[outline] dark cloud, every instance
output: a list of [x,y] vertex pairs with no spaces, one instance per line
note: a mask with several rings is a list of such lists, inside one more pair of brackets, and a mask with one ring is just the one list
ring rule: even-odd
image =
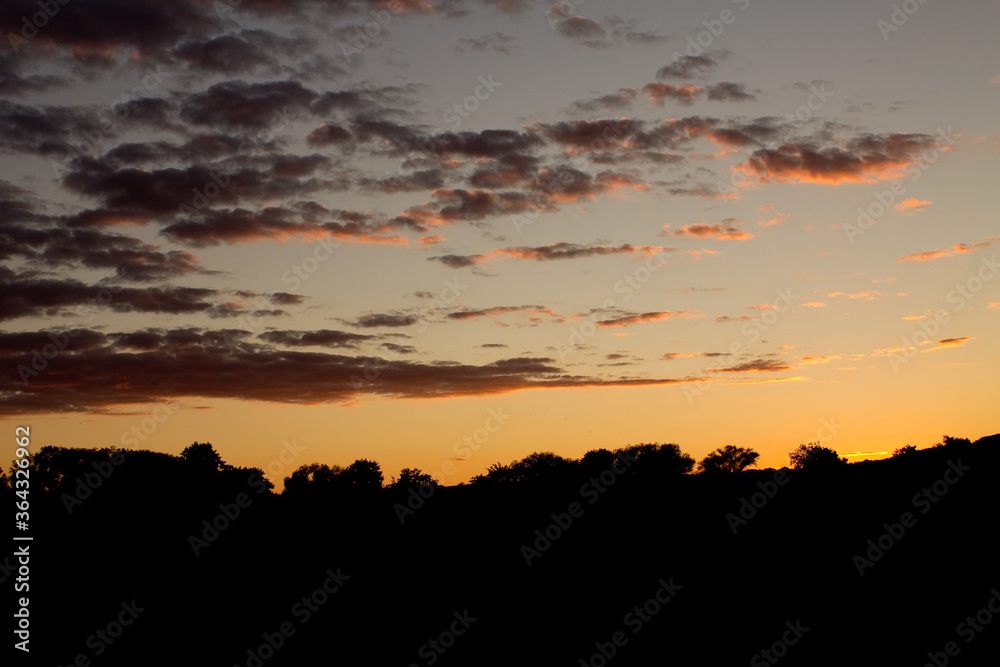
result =
[[346,321],[351,325],[363,328],[394,328],[411,326],[420,322],[420,318],[416,315],[399,313],[371,313],[363,315],[352,321]]
[[516,40],[511,36],[503,34],[499,32],[493,32],[482,37],[476,38],[463,38],[459,39],[455,47],[455,51],[459,53],[480,52],[486,52],[491,51],[509,55],[517,48],[514,45]]
[[871,182],[902,177],[905,170],[924,162],[932,150],[950,150],[950,146],[930,134],[866,134],[848,140],[843,147],[823,147],[813,143],[787,143],[775,149],[762,149],[754,152],[746,162],[736,168],[739,172],[756,178],[761,182],[808,182],[834,184],[857,182]]
[[[553,364],[553,359],[525,357],[503,359],[483,365],[455,363],[424,363],[359,356],[277,349],[247,341],[248,331],[181,329],[108,334],[82,333],[91,344],[87,349],[62,351],[42,372],[28,378],[27,384],[15,373],[4,374],[0,381],[7,414],[33,414],[53,412],[110,412],[115,406],[158,402],[166,399],[188,397],[225,398],[303,404],[352,401],[365,396],[412,398],[490,395],[525,389],[601,386],[647,386],[692,381],[656,378],[600,378],[568,374]],[[30,363],[31,348],[19,349],[33,341],[9,337],[22,335],[0,333],[0,354],[10,363]],[[46,331],[31,340],[41,342]],[[98,348],[103,339],[113,342]]]
[[773,372],[789,370],[794,368],[783,361],[774,360],[754,359],[756,360],[746,362],[723,368],[710,368],[707,372],[718,373],[751,372]]
[[621,327],[635,324],[655,321],[666,320],[678,317],[687,317],[696,314],[694,310],[689,309],[680,311],[656,311],[643,313],[623,315],[595,322],[597,327]]
[[249,83],[238,79],[216,84],[204,91],[187,96],[181,105],[179,113],[182,120],[190,124],[238,130],[276,130],[286,126],[305,108],[318,98],[319,94],[294,81],[280,81],[260,83]]
[[688,105],[692,104],[697,97],[702,94],[704,90],[701,86],[693,85],[675,85],[663,83],[651,83],[644,86],[643,90],[649,97],[650,101],[661,107],[666,99],[671,99],[679,103]]
[[616,93],[608,94],[586,100],[574,102],[572,106],[573,110],[579,112],[612,111],[620,111],[630,107],[635,100],[637,92],[635,88],[622,88]]
[[343,144],[352,140],[351,132],[336,124],[324,124],[306,135],[307,143],[312,146],[326,146]]
[[711,101],[733,101],[737,102],[746,101],[751,101],[757,99],[754,95],[746,90],[744,84],[725,81],[707,87],[707,99]]
[[373,336],[334,330],[297,331],[291,330],[277,330],[259,334],[258,338],[266,342],[291,347],[314,346],[355,348],[360,343],[375,338]]
[[685,55],[678,58],[672,63],[659,69],[656,74],[657,80],[678,79],[692,79],[697,78],[718,68],[720,52],[709,52],[695,56]]
[[330,165],[330,159],[319,155],[302,156],[269,155],[231,165],[196,166],[154,169],[118,168],[112,162],[85,159],[63,179],[64,186],[74,192],[100,201],[104,208],[101,216],[89,219],[69,218],[70,224],[140,224],[156,218],[171,217],[184,211],[183,205],[191,211],[205,209],[208,205],[236,204],[244,200],[253,201],[296,198],[318,190],[342,189],[343,185],[335,180],[316,177],[314,173]]
[[659,246],[634,246],[630,244],[623,244],[618,246],[598,245],[585,246],[564,242],[558,242],[544,246],[532,247],[523,246],[497,249],[481,254],[463,256],[459,255],[446,255],[427,258],[431,261],[437,261],[452,268],[463,268],[479,264],[495,257],[506,257],[523,260],[542,261],[561,260],[620,254],[637,254],[641,256],[648,256],[663,252],[670,252],[676,249]]

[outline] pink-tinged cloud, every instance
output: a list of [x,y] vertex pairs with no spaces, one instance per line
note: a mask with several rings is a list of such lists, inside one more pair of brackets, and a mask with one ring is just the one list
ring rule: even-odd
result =
[[627,326],[634,324],[664,320],[680,317],[688,317],[694,315],[697,311],[690,309],[679,311],[657,311],[633,315],[623,316],[607,320],[596,322],[596,326],[601,328]]
[[828,306],[824,302],[816,301],[811,301],[809,302],[804,302],[802,305],[806,307],[817,308],[822,308]]
[[870,183],[901,178],[906,174],[906,170],[926,162],[931,152],[953,150],[951,146],[939,138],[923,134],[888,134],[884,135],[866,135],[852,139],[842,147],[822,147],[809,143],[789,143],[774,149],[765,148],[755,151],[745,163],[732,167],[733,171],[755,179],[761,183],[773,182],[812,183],[835,185],[849,183]]
[[429,246],[430,245],[436,245],[445,241],[445,237],[438,235],[433,235],[429,236],[421,237],[418,241],[419,245]]
[[650,102],[658,106],[662,106],[665,100],[672,99],[682,104],[691,104],[702,93],[703,87],[696,85],[682,85],[676,86],[663,83],[651,83],[643,86],[643,91],[649,96]]
[[782,223],[786,220],[792,218],[793,216],[789,214],[776,213],[772,219],[764,221],[758,221],[757,225],[764,227],[772,226],[777,225]]
[[693,236],[699,238],[714,238],[718,240],[746,240],[754,237],[754,235],[739,229],[730,224],[722,224],[692,223],[672,232],[668,232],[669,225],[665,225],[663,231],[663,235],[670,234],[677,236]]
[[932,204],[932,202],[925,200],[919,200],[915,198],[910,198],[898,203],[894,206],[895,210],[904,211],[912,209],[919,212]]
[[1000,237],[994,236],[989,236],[986,241],[968,244],[964,243],[960,243],[954,244],[950,249],[939,249],[912,254],[899,259],[898,262],[911,261],[931,261],[942,258],[970,252],[987,247],[996,242],[1000,241]]

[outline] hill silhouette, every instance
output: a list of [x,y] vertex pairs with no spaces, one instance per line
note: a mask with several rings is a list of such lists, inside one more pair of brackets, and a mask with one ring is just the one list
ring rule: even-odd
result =
[[[928,449],[900,448],[892,458],[849,464],[815,444],[804,447],[791,468],[754,470],[749,449],[716,450],[700,467],[676,445],[645,444],[590,452],[578,461],[543,452],[492,468],[463,485],[443,487],[415,468],[386,483],[378,463],[362,459],[343,467],[309,463],[290,474],[280,495],[259,469],[230,467],[208,443],[194,443],[181,457],[147,451],[42,447],[32,458],[31,655],[45,664],[175,664],[183,660],[202,665],[632,665],[667,664],[898,665],[994,665],[1000,643],[1000,570],[995,545],[1000,434],[973,441],[951,437]],[[13,559],[2,563],[5,579],[17,576]],[[3,495],[13,503],[12,477],[3,480]]]

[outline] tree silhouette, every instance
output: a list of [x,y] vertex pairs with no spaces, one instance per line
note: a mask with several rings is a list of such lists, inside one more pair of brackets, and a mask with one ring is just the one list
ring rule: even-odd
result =
[[709,473],[735,473],[743,471],[747,467],[754,465],[759,457],[759,453],[752,449],[730,445],[725,446],[710,453],[698,463],[698,472]]
[[672,476],[690,473],[694,469],[695,461],[691,456],[683,452],[678,444],[671,443],[667,444],[645,443],[626,447],[616,451],[615,454],[623,454],[635,458],[638,470],[659,476]]
[[967,447],[972,445],[971,441],[966,438],[962,438],[952,437],[944,434],[941,445],[947,447]]
[[200,471],[214,472],[232,469],[230,465],[225,463],[210,443],[199,443],[195,442],[184,449],[180,455],[183,460],[192,467]]
[[302,465],[291,473],[289,477],[284,478],[284,487],[282,494],[292,496],[318,496],[328,494],[334,490],[337,478],[343,470],[339,465],[332,466],[316,463]]
[[437,485],[437,483],[431,475],[422,471],[418,468],[405,468],[400,471],[398,479],[394,478],[390,486],[397,489],[406,489],[412,486]]
[[512,475],[517,481],[530,483],[555,478],[566,472],[574,462],[551,452],[535,452],[514,463],[510,466]]
[[383,476],[379,463],[366,459],[357,459],[343,470],[339,476],[340,483],[347,488],[369,490],[382,488]]
[[847,458],[839,456],[835,450],[821,446],[819,442],[802,444],[789,454],[792,467],[796,469],[825,470],[838,467],[847,463]]
[[906,446],[898,448],[892,453],[892,458],[896,458],[910,455],[916,452],[916,447],[911,445],[906,445]]

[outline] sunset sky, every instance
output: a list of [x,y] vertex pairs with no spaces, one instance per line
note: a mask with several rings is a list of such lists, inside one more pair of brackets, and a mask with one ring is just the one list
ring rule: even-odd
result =
[[975,438],[1000,431],[995,380],[1000,374],[1000,233],[994,201],[1000,164],[1000,5],[994,2],[645,1],[419,0],[376,1],[228,0],[10,0],[0,10],[0,301],[3,417],[10,426],[31,424],[33,446],[120,446],[178,453],[189,443],[209,441],[231,464],[264,467],[276,484],[300,464],[376,459],[389,479],[404,467],[420,467],[447,485],[539,450],[576,458],[593,448],[673,441],[697,459],[726,443],[756,448],[763,466],[783,466],[797,444],[817,441],[857,460],[909,444],[928,447],[946,434]]

